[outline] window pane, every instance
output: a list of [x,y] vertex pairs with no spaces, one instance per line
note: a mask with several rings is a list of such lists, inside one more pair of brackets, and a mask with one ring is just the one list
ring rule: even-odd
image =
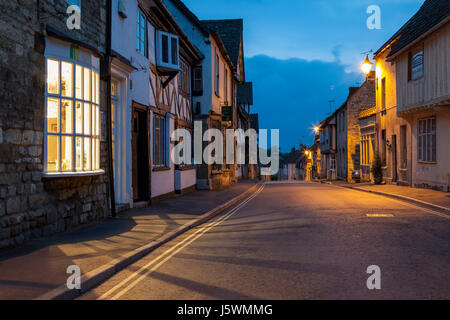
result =
[[84,100],[89,101],[91,100],[91,87],[90,83],[91,79],[91,73],[90,69],[86,68],[84,68]]
[[96,135],[99,136],[100,136],[101,132],[100,134],[100,115],[99,106],[96,106]]
[[169,61],[169,57],[168,38],[166,35],[162,35],[162,61],[166,63],[170,62]]
[[172,64],[174,65],[178,65],[178,46],[177,39],[175,38],[171,38],[171,46],[172,60]]
[[90,135],[91,133],[91,120],[90,122],[91,114],[91,105],[86,103],[84,105],[84,134],[86,135]]
[[71,134],[73,131],[73,112],[72,101],[70,100],[62,100],[61,107],[61,132],[64,133]]
[[83,166],[84,170],[91,170],[91,142],[90,144],[91,140],[90,138],[84,138],[84,145],[83,162]]
[[65,171],[71,171],[73,170],[72,165],[72,158],[73,160],[72,154],[73,146],[72,141],[72,137],[62,137],[61,140],[62,147],[61,152],[62,150],[62,170]]
[[53,136],[49,135],[48,137],[47,135],[47,171],[58,171],[59,169],[59,137],[57,136]]
[[100,169],[100,139],[96,139],[95,142],[96,140],[96,168],[99,169]]
[[48,93],[55,94],[59,94],[59,61],[50,59],[47,59],[47,79]]
[[76,104],[76,124],[75,122],[76,128],[76,133],[79,134],[83,134],[83,110],[82,106],[83,104],[81,102],[77,101]]
[[75,82],[76,88],[76,98],[79,99],[83,99],[82,85],[83,83],[83,69],[81,66],[77,65],[76,66],[76,84]]
[[66,97],[72,97],[73,95],[73,66],[71,63],[63,62],[61,64],[61,94]]
[[100,79],[99,74],[98,72],[94,73],[96,74],[96,93],[95,91],[96,96],[96,100],[97,104],[100,104]]
[[91,109],[92,115],[91,120],[92,118],[92,135],[95,135],[96,133],[97,128],[96,127],[96,109],[94,105],[93,105]]
[[92,75],[91,83],[92,87],[92,101],[95,103],[97,103],[96,98],[97,100],[96,91],[96,74],[93,70],[91,73]]
[[59,133],[59,99],[52,98],[48,98],[47,105],[47,132],[52,133]]
[[82,138],[78,137],[76,139],[76,169],[77,171],[81,171],[82,169],[82,156],[83,152],[82,151]]

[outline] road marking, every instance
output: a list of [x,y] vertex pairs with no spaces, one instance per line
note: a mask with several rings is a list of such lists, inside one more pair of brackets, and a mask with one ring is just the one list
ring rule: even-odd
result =
[[[404,200],[400,200],[392,198],[388,196],[372,193],[371,194],[375,196],[379,196],[401,204],[405,206],[406,206],[424,211],[443,218],[448,219],[450,220],[450,216],[446,214],[442,213],[429,209],[412,204]],[[348,188],[336,185],[330,185],[336,187],[343,189],[350,190],[351,190],[355,192],[361,193],[366,191],[363,191],[352,188]]]
[[374,218],[392,218],[395,216],[392,214],[366,214],[367,217]]
[[[209,223],[172,247],[133,273],[128,277],[99,297],[97,300],[103,300],[112,295],[123,286],[124,288],[108,300],[117,300],[153,272],[179,252],[202,236],[211,229],[228,219],[258,195],[264,188],[263,184],[256,192],[225,215]],[[141,276],[126,286],[127,283],[143,273]],[[160,259],[161,261],[157,263]],[[147,268],[151,267],[151,269]]]

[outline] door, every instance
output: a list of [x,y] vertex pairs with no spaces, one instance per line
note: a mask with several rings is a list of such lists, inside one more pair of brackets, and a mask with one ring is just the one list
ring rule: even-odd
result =
[[133,117],[132,156],[132,161],[133,165],[132,172],[133,198],[135,202],[145,201],[149,201],[149,165],[148,142],[148,124],[147,113],[146,111],[133,108]]
[[397,144],[396,135],[393,135],[392,138],[392,161],[393,159],[392,168],[393,172],[392,176],[392,180],[393,182],[397,182],[398,180],[398,176],[397,165],[398,161],[397,156]]

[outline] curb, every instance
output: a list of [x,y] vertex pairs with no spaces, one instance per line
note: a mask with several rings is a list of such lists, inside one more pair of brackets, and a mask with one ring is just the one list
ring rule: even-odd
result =
[[378,191],[368,190],[362,189],[358,187],[349,186],[341,185],[334,185],[331,183],[326,181],[324,182],[320,181],[320,183],[325,184],[332,185],[338,187],[369,193],[387,197],[411,203],[428,209],[435,210],[446,213],[446,214],[450,214],[450,208],[445,207],[434,204],[416,199],[404,196],[387,193]]
[[188,223],[150,243],[125,254],[121,258],[115,259],[104,265],[96,269],[89,272],[81,277],[82,288],[78,290],[77,289],[71,290],[66,287],[68,286],[63,285],[49,292],[38,297],[33,300],[72,300],[99,285],[112,276],[153,251],[182,234],[204,223],[218,215],[222,212],[248,196],[258,189],[264,182],[259,182],[246,191],[225,203],[202,215],[193,221]]

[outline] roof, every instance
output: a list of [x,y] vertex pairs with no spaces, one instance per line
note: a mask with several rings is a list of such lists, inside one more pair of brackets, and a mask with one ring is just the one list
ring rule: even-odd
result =
[[253,105],[253,83],[251,82],[245,82],[247,83],[239,84],[237,87],[237,100],[238,104]]
[[209,36],[209,32],[208,31],[202,24],[198,18],[182,1],[178,0],[170,0],[194,25],[198,27],[200,31],[205,35],[203,36]]
[[243,30],[243,19],[226,19],[224,20],[202,20],[201,23],[204,27],[211,31],[217,32],[221,39],[234,66],[237,67],[239,61],[239,57],[241,45]]
[[391,44],[392,48],[388,56],[388,58],[395,55],[410,45],[422,36],[449,18],[450,14],[450,1],[446,0],[426,0],[425,2],[416,14],[391,37],[388,42],[383,45],[375,54],[375,56]]
[[296,151],[291,151],[291,152],[287,157],[284,162],[284,163],[289,164],[296,163],[302,158],[304,154],[303,152],[299,150],[294,150]]

